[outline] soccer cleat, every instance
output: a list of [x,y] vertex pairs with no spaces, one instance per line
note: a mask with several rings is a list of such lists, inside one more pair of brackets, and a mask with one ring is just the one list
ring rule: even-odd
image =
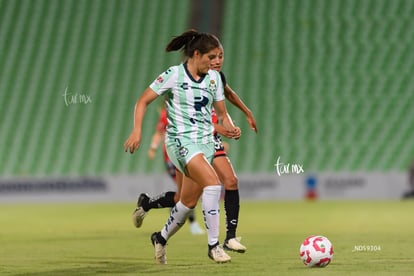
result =
[[243,253],[248,249],[240,243],[241,237],[236,237],[238,238],[233,238],[225,241],[224,244],[224,248],[225,250],[232,251],[240,253]]
[[154,232],[151,236],[151,241],[154,247],[155,251],[155,259],[157,264],[167,264],[167,259],[165,245],[163,245],[158,241],[157,236],[160,232]]
[[142,207],[136,207],[132,215],[132,219],[133,223],[136,228],[140,228],[147,213],[144,211]]
[[147,194],[143,193],[138,197],[137,206],[132,215],[132,217],[133,223],[135,227],[140,228],[147,213],[143,208],[142,205],[144,200],[147,201],[149,200],[149,196]]
[[209,249],[208,254],[209,258],[213,260],[217,263],[224,263],[229,262],[231,261],[231,257],[226,253],[220,245],[218,245],[211,249]]
[[191,234],[196,235],[200,235],[204,234],[204,231],[199,225],[196,221],[194,221],[190,223],[190,230]]
[[[143,207],[144,205],[148,205],[150,199],[149,195],[145,193],[141,193],[139,197],[138,198],[137,203],[137,207]],[[145,204],[144,202],[145,200]]]

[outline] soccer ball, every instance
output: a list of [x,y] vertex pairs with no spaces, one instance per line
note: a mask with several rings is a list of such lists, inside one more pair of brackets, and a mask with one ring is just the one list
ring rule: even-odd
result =
[[326,237],[322,236],[308,236],[303,242],[300,247],[300,255],[301,259],[306,266],[311,267],[325,267],[330,263],[333,258],[333,248],[332,244]]

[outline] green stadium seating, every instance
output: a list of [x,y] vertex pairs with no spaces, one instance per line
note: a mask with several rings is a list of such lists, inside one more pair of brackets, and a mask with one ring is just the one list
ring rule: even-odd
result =
[[359,0],[343,1],[320,0],[316,1],[297,0],[289,1],[247,1],[227,0],[222,39],[226,52],[226,63],[224,67],[229,83],[249,105],[258,119],[259,132],[258,136],[247,134],[247,125],[241,112],[229,107],[234,120],[242,123],[245,137],[236,143],[232,141],[230,155],[238,172],[272,172],[277,155],[287,162],[303,164],[306,171],[352,171],[405,170],[414,156],[413,110],[410,106],[414,82],[409,73],[414,64],[413,54],[410,50],[414,45],[412,32],[414,1]]
[[[110,0],[96,1],[49,0],[29,1],[1,0],[0,5],[0,35],[2,39],[0,46],[0,95],[3,106],[0,111],[0,176],[63,175],[94,175],[160,171],[163,165],[161,157],[150,163],[146,157],[146,150],[157,119],[157,108],[161,101],[150,107],[145,124],[146,132],[143,138],[142,150],[132,156],[123,152],[123,144],[132,129],[134,104],[142,91],[169,65],[181,62],[181,55],[177,53],[166,54],[163,50],[171,37],[180,33],[187,27],[189,1],[114,1]],[[67,93],[90,96],[92,103],[66,105],[63,95],[67,88]]]
[[[274,165],[279,155],[284,162],[303,164],[305,172],[330,171],[372,171],[405,170],[414,156],[414,113],[413,109],[414,35],[414,0],[313,0],[273,0],[251,1],[226,0],[221,38],[225,49],[225,72],[228,82],[252,110],[257,118],[259,130],[257,135],[250,131],[243,114],[227,103],[231,116],[242,127],[243,135],[239,141],[229,141],[231,146],[229,155],[238,173],[274,172]],[[161,100],[149,107],[145,120],[142,148],[132,156],[123,152],[123,144],[131,131],[134,104],[142,91],[168,66],[182,61],[179,53],[165,53],[164,48],[171,37],[187,29],[191,1],[135,0],[114,1],[110,0],[36,0],[0,0],[0,102],[0,176],[41,176],[122,174],[163,172],[161,151],[155,161],[149,161],[146,156]],[[93,102],[66,105],[64,92],[88,96]]]

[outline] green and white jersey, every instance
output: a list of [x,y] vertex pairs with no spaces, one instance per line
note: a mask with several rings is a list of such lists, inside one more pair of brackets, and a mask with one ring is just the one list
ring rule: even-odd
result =
[[159,95],[165,95],[168,125],[166,131],[166,142],[172,142],[177,140],[181,143],[191,142],[197,144],[205,144],[213,141],[213,126],[211,118],[212,107],[213,101],[220,101],[224,100],[223,85],[219,73],[214,70],[209,70],[208,73],[197,81],[195,81],[187,69],[186,63],[170,67],[170,68],[159,76],[150,86],[153,91]]

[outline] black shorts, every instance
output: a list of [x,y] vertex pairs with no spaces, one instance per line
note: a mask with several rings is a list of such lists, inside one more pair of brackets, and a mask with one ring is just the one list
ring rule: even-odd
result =
[[222,156],[227,156],[226,151],[225,153],[224,145],[223,147],[221,136],[217,133],[214,134],[214,139],[215,149],[214,158]]

